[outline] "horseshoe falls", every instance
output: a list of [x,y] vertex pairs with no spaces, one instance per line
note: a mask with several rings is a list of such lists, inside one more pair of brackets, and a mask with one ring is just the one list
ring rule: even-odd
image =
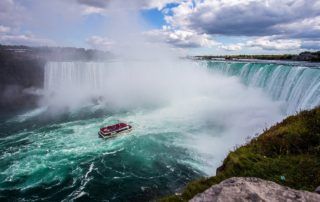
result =
[[320,70],[318,66],[309,67],[302,64],[298,65],[269,63],[259,63],[227,62],[216,62],[210,61],[205,63],[209,68],[222,73],[228,76],[233,76],[238,78],[247,86],[260,88],[270,96],[274,100],[280,101],[284,102],[284,112],[289,115],[301,110],[310,109],[320,104]]
[[[236,145],[244,143],[248,136],[252,136],[285,117],[301,109],[310,108],[319,104],[319,90],[320,70],[303,66],[233,62],[221,62],[203,61],[200,66],[196,61],[113,61],[101,63],[97,62],[48,62],[45,67],[42,94],[38,107],[12,116],[1,117],[0,158],[0,198],[22,201],[148,201],[177,192],[189,182],[200,177],[213,175],[227,153]],[[133,126],[133,131],[129,134],[106,140],[99,139],[97,133],[100,127],[116,123],[120,120],[128,122]]]

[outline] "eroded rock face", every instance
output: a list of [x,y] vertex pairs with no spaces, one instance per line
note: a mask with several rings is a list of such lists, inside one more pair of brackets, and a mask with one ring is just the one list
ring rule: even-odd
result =
[[312,202],[320,202],[320,195],[316,193],[313,193],[305,191],[295,190],[278,184],[270,181],[266,181],[258,178],[247,177],[247,178],[238,177],[234,177],[223,181],[220,184],[214,185],[201,194],[197,194],[194,198],[189,201],[194,202],[244,202],[250,201],[254,202],[267,201],[289,201]]

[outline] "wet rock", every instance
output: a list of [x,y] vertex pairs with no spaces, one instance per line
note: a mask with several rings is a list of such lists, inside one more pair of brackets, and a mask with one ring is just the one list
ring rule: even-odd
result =
[[315,190],[316,193],[320,194],[320,186],[318,186]]

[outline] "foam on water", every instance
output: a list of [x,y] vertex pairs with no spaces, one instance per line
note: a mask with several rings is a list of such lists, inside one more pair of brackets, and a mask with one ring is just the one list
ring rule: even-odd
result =
[[300,66],[285,64],[250,63],[236,62],[227,62],[207,61],[202,64],[214,70],[219,71],[229,76],[235,76],[241,79],[242,82],[248,86],[261,88],[275,100],[284,102],[284,112],[288,115],[300,110],[312,108],[320,104],[320,69],[315,67],[311,68],[299,63]]
[[[68,63],[49,63],[46,69],[45,96],[42,103],[46,110],[39,110],[29,113],[26,119],[17,119],[6,123],[8,127],[18,127],[16,131],[0,140],[0,169],[0,188],[3,195],[14,199],[27,200],[34,197],[45,200],[101,200],[105,199],[116,200],[146,200],[174,192],[192,179],[205,175],[212,175],[228,151],[235,145],[244,142],[247,136],[254,134],[281,118],[279,103],[272,101],[258,89],[245,87],[236,78],[229,78],[210,72],[198,66],[194,66],[178,69],[164,68],[160,71],[138,66],[125,72],[118,63],[116,69],[112,69],[112,65],[101,63]],[[102,126],[114,123],[123,119],[134,126],[133,133],[105,141],[98,138],[97,131]],[[82,92],[73,92],[76,87]],[[16,193],[13,197],[12,192]]]
[[[305,67],[294,67],[287,65],[239,63],[205,63],[205,68],[193,65],[180,68],[165,67],[160,70],[147,68],[150,64],[136,63],[133,68],[125,72],[121,63],[69,63],[49,63],[46,68],[45,86],[42,107],[4,123],[7,128],[18,128],[0,139],[0,186],[1,194],[12,199],[28,200],[35,198],[46,200],[150,200],[162,195],[174,192],[188,181],[201,176],[213,174],[229,150],[238,144],[244,143],[247,136],[253,135],[282,118],[281,107],[287,113],[291,113],[301,108],[307,108],[317,105],[319,101],[319,70]],[[105,141],[98,138],[97,131],[102,126],[114,123],[122,119],[133,125],[134,129],[130,134]]]

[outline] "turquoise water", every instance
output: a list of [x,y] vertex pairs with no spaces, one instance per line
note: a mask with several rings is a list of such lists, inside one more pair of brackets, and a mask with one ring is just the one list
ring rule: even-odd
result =
[[[1,170],[0,177],[1,197],[11,200],[48,200],[52,201],[63,200],[84,200],[89,199],[98,201],[105,199],[120,201],[126,200],[135,201],[147,200],[162,195],[170,193],[190,180],[204,175],[200,168],[196,170],[194,164],[201,163],[194,160],[194,155],[179,145],[179,140],[184,138],[179,130],[164,130],[161,125],[156,124],[149,120],[150,127],[142,124],[144,120],[137,121],[140,115],[128,113],[113,115],[109,117],[100,117],[98,113],[90,115],[86,114],[86,118],[79,120],[77,115],[52,119],[44,121],[34,117],[29,117],[27,121],[14,120],[1,124],[1,131],[6,131],[6,127],[15,127],[11,132],[7,128],[8,136],[0,138],[1,156],[0,166]],[[134,130],[131,134],[105,141],[98,138],[97,131],[100,126],[111,124],[124,117],[128,121],[135,120],[133,124]],[[24,125],[20,129],[19,124]]]
[[228,76],[234,76],[241,79],[241,80],[246,86],[262,88],[273,100],[282,101],[285,103],[285,110],[286,114],[291,114],[304,109],[309,109],[319,105],[320,103],[320,69],[316,66],[308,67],[308,64],[279,64],[275,63],[271,64],[263,63],[225,62],[207,61],[204,65],[214,70],[216,70]]
[[[254,135],[263,129],[280,120],[288,113],[303,108],[311,107],[318,104],[318,70],[305,67],[298,67],[269,64],[206,62],[199,66],[193,63],[180,69],[171,68],[151,69],[148,64],[139,63],[131,70],[123,71],[121,64],[57,62],[47,64],[45,71],[45,82],[43,90],[43,98],[39,103],[39,107],[13,116],[1,116],[0,127],[0,196],[1,200],[52,201],[70,200],[81,201],[89,200],[94,201],[149,201],[165,195],[177,192],[191,180],[204,176],[213,175],[228,151],[238,144],[244,143],[247,137]],[[135,128],[131,133],[108,140],[99,139],[97,133],[100,127],[118,122],[120,119],[129,123]]]

